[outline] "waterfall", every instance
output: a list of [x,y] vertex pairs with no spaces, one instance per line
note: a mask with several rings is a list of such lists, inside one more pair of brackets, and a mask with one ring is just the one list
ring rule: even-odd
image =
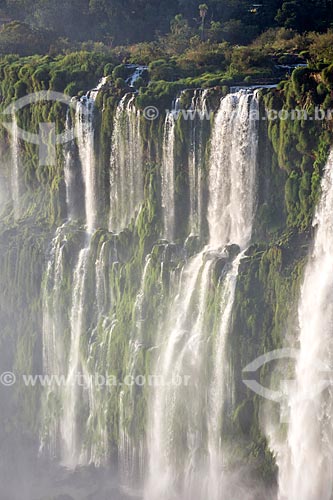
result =
[[176,120],[175,109],[166,114],[164,129],[162,158],[161,179],[161,191],[164,231],[164,237],[169,241],[173,241],[174,237],[175,223],[175,126]]
[[73,467],[77,465],[86,463],[87,459],[82,444],[84,441],[82,434],[83,431],[79,424],[80,414],[79,405],[80,407],[82,393],[79,381],[79,377],[83,375],[80,345],[82,336],[85,330],[85,284],[89,254],[89,246],[80,251],[77,264],[74,273],[73,284],[72,307],[70,320],[71,334],[67,377],[63,401],[64,403],[63,413],[61,421],[62,449],[62,462],[69,467]]
[[[228,370],[226,366],[225,349],[226,339],[228,332],[241,253],[233,262],[227,245],[237,244],[243,252],[250,241],[255,208],[257,148],[258,137],[257,122],[251,120],[251,111],[259,109],[257,96],[243,91],[223,99],[215,119],[211,144],[211,155],[209,163],[209,196],[208,219],[210,235],[209,243],[202,251],[187,262],[183,268],[178,288],[166,319],[160,327],[160,351],[155,370],[163,379],[164,385],[156,390],[152,399],[149,423],[149,473],[144,496],[148,500],[176,498],[187,499],[221,498],[222,470],[225,459],[221,455],[220,439],[225,387],[224,373]],[[223,271],[219,277],[220,302],[219,325],[215,336],[206,330],[206,318],[213,278],[218,261],[223,264]],[[207,380],[207,365],[213,360],[212,380]],[[178,378],[182,376],[182,383],[178,385],[171,382]],[[191,382],[186,386],[186,376]]]
[[221,441],[221,428],[224,410],[230,400],[232,400],[233,381],[229,375],[229,364],[226,355],[226,346],[235,294],[238,272],[241,259],[245,253],[240,253],[234,261],[226,274],[221,288],[220,299],[220,313],[219,326],[215,342],[214,349],[212,377],[208,394],[209,406],[209,410],[207,418],[208,440],[209,468],[207,479],[206,489],[208,497],[212,500],[220,500],[223,496],[223,491],[228,488],[224,485],[223,476],[223,468],[227,463],[228,458],[223,452],[223,447]]
[[[81,416],[87,407],[92,414],[96,413],[94,393],[82,353],[82,348],[88,328],[87,318],[88,292],[87,286],[92,234],[97,223],[97,182],[94,147],[94,127],[93,123],[94,103],[100,89],[106,79],[102,79],[97,88],[87,93],[76,106],[76,123],[78,139],[78,151],[81,162],[85,193],[86,234],[66,223],[58,229],[52,243],[52,249],[44,280],[43,321],[43,347],[44,373],[53,377],[53,382],[47,390],[44,399],[44,424],[45,428],[41,437],[41,451],[47,450],[51,457],[60,457],[62,463],[69,467],[88,463],[91,457],[98,463],[98,454],[94,448],[88,449],[85,442],[85,434],[89,423]],[[95,264],[96,289],[95,293],[97,317],[106,311],[109,294],[107,279],[105,275],[108,262],[108,246],[104,242]],[[75,204],[74,150],[70,146],[65,152],[64,173],[68,218],[72,217]],[[68,264],[74,258],[74,275],[68,278]],[[79,250],[71,246],[65,251],[69,236],[74,245],[79,244]],[[68,113],[65,127],[69,130],[71,121]],[[106,425],[101,432],[107,442]],[[65,297],[69,289],[71,283],[71,297]],[[66,300],[70,300],[69,309]]]
[[126,80],[126,82],[130,87],[134,87],[137,81],[144,73],[144,72],[148,70],[148,68],[147,66],[139,65],[141,66],[132,65],[128,65],[128,67],[133,69],[134,70],[132,75]]
[[89,412],[86,424],[87,435],[93,436],[87,447],[87,460],[97,466],[105,466],[108,462],[110,454],[109,438],[107,418],[108,414],[108,399],[109,395],[106,387],[100,386],[94,382],[94,377],[98,374],[105,375],[109,369],[109,364],[108,357],[110,353],[110,348],[109,344],[111,339],[116,320],[108,317],[113,301],[110,288],[109,279],[110,266],[117,261],[117,252],[115,242],[107,240],[102,243],[96,256],[95,267],[95,305],[96,323],[89,338],[87,356],[83,368],[87,382],[87,388],[88,398],[87,405]]
[[202,173],[204,160],[203,141],[203,124],[208,115],[208,111],[207,98],[208,90],[202,91],[197,89],[192,97],[191,110],[195,116],[190,121],[190,141],[189,164],[189,180],[190,202],[190,235],[200,235],[202,227],[202,194]]
[[[208,216],[209,239],[205,247],[182,265],[178,262],[187,253],[178,245],[160,245],[147,256],[132,311],[126,358],[126,375],[135,376],[142,370],[146,354],[145,311],[153,275],[155,294],[165,294],[163,279],[167,273],[166,314],[157,315],[158,327],[153,341],[154,374],[168,383],[156,388],[149,388],[149,398],[147,439],[142,429],[136,434],[136,419],[142,423],[142,410],[136,415],[139,388],[134,386],[115,389],[95,386],[90,375],[113,373],[109,360],[113,333],[117,336],[117,297],[111,297],[111,267],[119,258],[115,243],[119,237],[103,231],[94,232],[98,225],[96,161],[94,155],[93,109],[97,91],[91,91],[78,104],[76,119],[78,134],[78,151],[81,162],[85,193],[86,233],[71,227],[72,223],[57,230],[44,280],[44,365],[45,373],[63,376],[65,382],[60,388],[52,387],[47,391],[46,403],[48,407],[46,429],[41,443],[51,456],[60,456],[61,463],[71,468],[92,463],[103,466],[111,459],[109,397],[118,400],[118,461],[121,484],[129,489],[140,483],[148,459],[149,472],[145,485],[146,500],[177,498],[184,500],[192,498],[220,500],[223,483],[223,470],[229,459],[222,448],[221,427],[227,405],[232,403],[233,391],[226,351],[239,265],[250,241],[256,204],[257,123],[250,119],[252,110],[258,110],[257,94],[241,92],[222,99],[214,123],[211,139],[207,181],[209,197]],[[135,108],[133,95],[127,94],[117,107],[112,138],[109,230],[119,232],[130,224],[143,202],[143,149],[140,134],[140,112]],[[172,241],[175,236],[175,113],[169,113],[165,120],[163,140],[163,159],[161,167],[163,213],[165,237]],[[199,234],[203,223],[201,170],[204,156],[201,145],[203,130],[200,122],[190,123],[189,176],[190,234]],[[65,176],[68,212],[71,213],[73,180],[71,176],[73,157],[72,151],[65,158]],[[198,92],[193,96],[192,109],[207,110],[206,92]],[[78,232],[73,240],[76,254],[67,250],[67,229]],[[62,295],[65,275],[70,296]],[[165,258],[167,247],[178,256]],[[69,286],[67,274],[69,265],[73,269]],[[213,300],[215,309],[213,322],[211,315]],[[66,301],[70,304],[64,317]],[[140,398],[147,397],[143,390]]]
[[97,184],[96,162],[95,153],[94,107],[97,96],[100,89],[105,83],[105,79],[102,79],[96,89],[88,92],[86,96],[83,96],[77,104],[76,115],[77,138],[82,169],[85,192],[85,207],[87,231],[91,233],[96,227],[98,211],[97,196],[96,188]]
[[279,470],[279,500],[330,500],[333,492],[333,431],[332,420],[333,402],[332,381],[330,368],[333,362],[332,351],[333,346],[332,339],[333,309],[332,303],[333,281],[332,271],[333,267],[333,153],[331,152],[322,182],[322,191],[321,200],[315,214],[313,225],[317,228],[314,244],[305,271],[298,310],[300,334],[299,339],[299,355],[296,365],[296,383],[289,395],[289,425],[287,442],[281,445],[272,443],[277,455]]
[[[64,336],[65,326],[65,308],[63,298],[63,290],[65,278],[64,262],[64,253],[67,240],[66,232],[66,224],[57,229],[56,234],[52,242],[51,254],[47,265],[43,296],[43,364],[44,374],[51,376],[62,376],[66,360],[65,351],[65,340]],[[43,411],[44,423],[44,427],[41,438],[41,451],[46,449],[50,457],[55,458],[59,455],[59,407],[61,404],[61,390],[56,384],[52,384],[47,390],[44,400],[44,407]]]
[[[79,154],[81,161],[85,192],[86,227],[87,232],[83,247],[79,253],[73,277],[71,310],[70,319],[70,345],[67,370],[67,378],[62,395],[63,411],[60,424],[61,430],[61,458],[63,463],[69,467],[88,463],[90,458],[85,442],[86,423],[81,415],[85,404],[92,410],[94,409],[93,389],[87,372],[85,360],[82,359],[81,348],[82,339],[87,332],[87,291],[86,286],[91,248],[91,236],[97,224],[98,211],[97,206],[97,181],[94,139],[94,111],[95,101],[101,88],[106,84],[106,78],[102,78],[95,89],[91,90],[78,102],[76,112],[76,120]],[[100,287],[96,292],[100,294]]]
[[242,92],[229,95],[223,100],[216,118],[212,139],[212,152],[209,176],[210,202],[208,208],[208,219],[210,231],[211,245],[219,247],[227,242],[237,243],[241,248],[245,248],[251,237],[252,225],[256,200],[254,196],[249,196],[254,190],[256,163],[252,160],[255,156],[258,138],[256,131],[257,123],[253,118],[258,105],[256,96],[249,104],[249,94]]
[[[98,374],[104,367],[107,373],[109,367],[106,358],[108,351],[106,343],[110,342],[115,322],[109,320],[108,315],[111,304],[109,284],[109,272],[111,263],[118,259],[114,241],[103,241],[95,258],[94,275],[95,293],[93,307],[91,307],[91,279],[92,237],[98,221],[97,198],[97,182],[93,124],[94,104],[99,88],[106,83],[102,80],[98,87],[81,99],[77,106],[76,117],[79,155],[81,162],[85,193],[86,226],[87,230],[73,273],[71,306],[68,329],[71,335],[68,343],[69,353],[62,360],[64,383],[61,388],[51,388],[62,410],[55,416],[52,426],[48,424],[47,435],[43,440],[49,449],[54,449],[52,455],[60,454],[62,463],[71,468],[91,462],[97,465],[105,464],[108,460],[109,446],[109,437],[107,427],[107,413],[105,388],[95,387],[92,375]],[[140,132],[140,114],[134,106],[134,96],[128,94],[118,106],[115,129],[113,136],[113,166],[121,176],[114,175],[111,188],[111,220],[117,225],[111,228],[120,230],[128,225],[143,201],[143,155]],[[50,346],[62,343],[61,334],[58,330],[60,324],[60,313],[50,318],[49,308],[45,307],[44,347],[45,353],[45,372],[53,374],[53,368],[47,360],[56,357]],[[72,214],[73,200],[73,150],[67,150],[65,156],[64,172],[68,213]],[[48,268],[46,282],[54,278],[54,268],[63,268],[57,262],[61,257],[61,235],[56,235],[53,245],[55,249],[52,253]],[[53,291],[52,300],[47,296],[52,311],[57,309],[57,294]],[[121,200],[112,197],[113,192],[121,193]],[[110,332],[104,338],[98,337],[100,332]],[[66,127],[70,127],[70,119],[68,115]],[[94,320],[88,314],[88,310],[93,312]],[[94,436],[91,440],[85,439],[89,434]],[[60,271],[59,277],[60,283],[63,277]]]
[[110,302],[110,295],[108,279],[107,273],[109,268],[109,261],[108,254],[109,250],[107,242],[103,242],[101,247],[100,252],[96,260],[95,268],[96,278],[96,297],[98,316],[100,317],[106,314],[108,305]]
[[[66,197],[67,215],[68,219],[72,219],[74,214],[74,207],[75,203],[74,199],[75,187],[75,181],[74,162],[73,145],[71,141],[65,145],[64,150],[64,177],[66,189]],[[65,126],[66,132],[68,135],[72,125],[70,113],[69,110],[67,113]]]
[[[120,478],[122,484],[125,489],[133,489],[138,487],[143,473],[145,445],[144,447],[143,435],[137,444],[128,433],[125,422],[133,418],[134,401],[136,388],[132,386],[129,390],[129,394],[125,394],[124,390],[120,391],[119,402],[119,428],[120,442],[118,451],[118,455]],[[137,367],[138,357],[143,347],[144,338],[143,340],[144,303],[147,298],[145,295],[145,290],[146,282],[152,259],[152,254],[148,254],[142,274],[140,288],[137,294],[133,310],[133,329],[131,333],[128,367],[127,370],[128,375],[135,377],[137,374]]]
[[20,216],[21,209],[21,205],[20,170],[20,159],[19,148],[18,131],[18,127],[17,120],[15,114],[12,115],[11,138],[12,166],[11,167],[11,186],[12,198],[14,209],[14,216],[17,220]]
[[143,201],[143,187],[144,183],[143,160],[143,150],[140,129],[140,113],[135,106],[135,94],[127,94],[122,99],[118,105],[114,119],[111,156],[110,179],[110,216],[109,227],[110,231],[117,232],[127,227],[139,209]]

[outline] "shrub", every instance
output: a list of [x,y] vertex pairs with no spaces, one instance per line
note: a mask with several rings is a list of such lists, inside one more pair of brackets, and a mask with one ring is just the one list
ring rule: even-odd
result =
[[122,64],[115,67],[112,72],[113,79],[116,80],[117,78],[121,78],[126,79],[128,76],[128,68],[123,64]]
[[120,89],[124,89],[126,87],[126,83],[124,79],[122,78],[117,78],[115,82],[115,84],[116,88]]
[[22,81],[18,81],[14,86],[15,94],[15,99],[18,99],[25,96],[27,93],[27,85],[26,83]]
[[158,80],[171,81],[175,79],[175,63],[168,62],[164,59],[159,59],[161,60],[154,61],[150,63],[148,69],[151,80]]
[[69,83],[66,88],[65,87],[64,93],[70,96],[74,96],[77,95],[80,89],[80,88],[77,82],[73,81],[74,82]]
[[114,67],[115,66],[111,63],[109,63],[104,66],[104,69],[103,74],[106,78],[106,76],[110,76],[112,74]]

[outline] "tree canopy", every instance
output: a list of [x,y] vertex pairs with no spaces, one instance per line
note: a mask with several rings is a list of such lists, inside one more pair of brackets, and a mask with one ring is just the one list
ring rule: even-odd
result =
[[[0,24],[18,21],[30,26],[34,30],[43,30],[50,33],[51,38],[61,38],[73,42],[99,41],[108,46],[125,45],[146,41],[152,41],[169,34],[174,35],[178,24],[202,37],[209,36],[216,40],[225,40],[235,44],[248,43],[269,28],[283,27],[301,32],[310,31],[325,31],[333,26],[333,0],[208,0],[206,4],[196,0],[125,0],[43,0],[0,0]],[[9,31],[5,37],[10,37]]]

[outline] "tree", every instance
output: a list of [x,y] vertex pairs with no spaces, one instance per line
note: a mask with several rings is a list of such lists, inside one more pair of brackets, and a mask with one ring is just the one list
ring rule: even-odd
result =
[[322,0],[307,0],[307,2],[303,2],[302,0],[291,0],[287,1],[284,1],[276,16],[276,20],[280,26],[285,26],[283,27],[294,29],[300,32],[315,30],[322,31],[329,27],[332,20],[332,4],[330,1]]
[[208,11],[208,7],[207,4],[200,4],[199,7],[200,16],[202,21],[201,25],[202,39],[203,41],[204,39],[205,20]]
[[183,53],[189,46],[189,42],[193,34],[191,29],[187,21],[181,14],[177,14],[170,24],[171,32],[167,36],[163,38],[163,42],[165,46],[166,51],[171,54]]

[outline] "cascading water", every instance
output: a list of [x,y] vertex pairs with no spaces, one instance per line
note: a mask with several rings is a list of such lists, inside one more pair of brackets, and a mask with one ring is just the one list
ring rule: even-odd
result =
[[[120,444],[118,454],[120,473],[120,478],[124,489],[131,491],[137,490],[141,486],[142,478],[144,474],[146,448],[143,434],[139,439],[134,440],[126,428],[126,421],[133,419],[136,387],[132,386],[127,393],[124,390],[120,392],[119,401],[119,411],[120,417],[119,422]],[[150,298],[146,295],[145,291],[153,258],[152,254],[148,254],[145,263],[142,274],[140,288],[137,294],[133,310],[133,328],[131,334],[129,349],[129,358],[127,371],[129,376],[134,378],[139,374],[138,370],[139,358],[144,346],[144,333],[143,326],[145,319],[145,312],[146,302]],[[160,275],[159,283],[162,289],[162,276]]]
[[[124,391],[121,391],[119,397],[119,428],[120,440],[118,452],[120,479],[123,486],[126,489],[139,484],[140,479],[143,473],[143,469],[145,448],[142,435],[139,443],[135,443],[127,431],[125,422],[128,418],[132,418],[135,387],[131,387],[129,395],[126,395]],[[142,348],[142,334],[143,308],[145,297],[144,290],[151,260],[151,255],[147,255],[146,262],[143,270],[140,289],[137,295],[133,310],[135,323],[134,324],[134,330],[131,335],[130,344],[130,350],[128,366],[128,375],[133,377],[137,375],[136,371],[137,367],[137,359]]]
[[255,173],[256,163],[252,160],[255,156],[258,141],[257,128],[257,123],[254,119],[258,105],[256,94],[249,104],[249,94],[242,91],[240,93],[228,95],[222,102],[220,109],[216,118],[212,141],[209,187],[210,202],[208,208],[208,217],[210,232],[210,244],[214,247],[218,247],[227,242],[237,243],[241,248],[246,247],[251,237],[253,217],[256,200],[255,196],[249,196],[249,193],[254,193],[256,180]]
[[[185,265],[182,272],[178,290],[160,332],[160,354],[156,366],[156,371],[168,385],[158,388],[153,397],[149,426],[149,474],[145,494],[147,500],[176,498],[185,499],[222,498],[222,469],[225,461],[221,455],[220,439],[225,385],[224,375],[226,368],[220,364],[226,362],[224,348],[228,331],[239,264],[241,254],[231,264],[226,246],[232,243],[245,250],[250,240],[255,209],[256,191],[256,170],[258,131],[256,121],[251,120],[251,111],[258,108],[257,95],[241,92],[223,99],[215,120],[211,145],[211,155],[209,169],[209,203],[208,218],[210,237],[208,245]],[[224,270],[220,278],[221,304],[219,325],[215,340],[205,328],[208,302],[216,265],[220,260],[224,265]],[[207,380],[207,367],[210,342],[214,343],[212,381]],[[182,377],[182,385],[173,383],[177,377]],[[186,376],[191,381],[186,385]],[[207,405],[207,389],[209,394]]]
[[[70,332],[69,347],[69,355],[64,355],[69,343],[64,339],[63,306],[62,289],[65,285],[63,270],[64,246],[66,225],[58,229],[52,244],[52,251],[46,274],[46,282],[44,296],[43,344],[44,372],[52,376],[61,376],[58,387],[53,384],[46,397],[46,409],[44,410],[46,423],[46,435],[42,436],[42,449],[47,448],[52,456],[58,455],[66,466],[71,467],[89,462],[89,457],[84,445],[84,426],[80,420],[80,408],[84,391],[80,385],[80,379],[84,374],[85,367],[81,357],[81,340],[86,328],[86,283],[90,252],[91,235],[97,222],[96,175],[94,144],[94,127],[93,123],[94,103],[99,90],[106,81],[102,80],[97,88],[90,92],[77,104],[76,117],[79,156],[81,161],[85,192],[86,233],[83,239],[83,247],[79,252],[73,275],[71,306],[68,328]],[[65,156],[64,173],[66,188],[66,198],[69,217],[71,217],[73,204],[72,151],[68,151]],[[97,280],[98,303],[101,303],[101,282]],[[50,407],[51,396],[55,401],[57,414],[50,416],[54,408]],[[66,126],[70,126],[68,114]],[[54,284],[50,291],[50,282]],[[89,392],[83,396],[89,397]]]
[[332,352],[332,338],[333,308],[332,303],[333,281],[332,273],[333,265],[333,155],[331,151],[322,183],[322,193],[320,202],[315,215],[313,224],[317,229],[314,245],[310,258],[306,267],[298,311],[300,332],[299,341],[300,350],[296,366],[296,385],[289,393],[289,426],[286,443],[280,444],[271,440],[271,445],[277,455],[277,461],[279,468],[279,500],[331,500],[333,491],[333,431],[332,418],[333,404],[332,381],[329,371],[333,361]]
[[118,105],[114,121],[114,128],[112,142],[110,177],[110,214],[109,229],[114,232],[118,232],[128,226],[143,202],[143,187],[144,181],[142,140],[140,130],[140,113],[135,106],[135,94],[126,94]]
[[193,97],[190,110],[194,115],[190,121],[190,136],[189,173],[190,208],[190,227],[191,235],[200,235],[202,227],[202,201],[202,174],[203,164],[204,160],[203,141],[203,124],[208,118],[209,114],[207,102],[208,90],[196,90]]
[[108,315],[113,302],[109,281],[109,275],[110,269],[113,263],[117,262],[118,257],[115,242],[111,240],[103,242],[96,257],[95,266],[95,312],[96,316],[95,320],[96,324],[89,338],[88,350],[83,368],[85,379],[87,382],[87,407],[89,413],[86,424],[86,433],[94,437],[89,444],[87,451],[89,462],[99,466],[107,465],[110,456],[109,437],[107,421],[108,409],[108,400],[107,387],[96,385],[94,382],[94,374],[100,373],[104,376],[109,370],[110,342],[112,338],[112,333],[116,322],[115,318],[109,318]]
[[176,110],[176,104],[174,109],[166,114],[164,128],[161,175],[161,191],[164,231],[164,237],[169,241],[173,241],[175,226],[175,124],[177,115],[175,114]]
[[77,102],[76,118],[77,138],[82,169],[85,192],[85,207],[87,232],[92,233],[96,226],[98,213],[97,206],[97,195],[96,188],[97,184],[96,171],[95,143],[94,138],[95,133],[94,126],[94,108],[95,102],[98,92],[105,82],[103,78],[97,88],[91,91]]
[[[106,78],[102,78],[98,86],[81,99],[77,106],[76,114],[79,154],[81,161],[85,192],[86,230],[87,229],[85,247],[80,250],[73,278],[73,285],[72,306],[70,320],[70,328],[71,334],[66,385],[63,396],[63,413],[61,423],[62,449],[62,462],[71,468],[79,464],[85,464],[89,462],[90,458],[88,451],[84,444],[85,438],[85,425],[80,417],[83,395],[90,400],[90,406],[94,407],[93,392],[89,386],[89,380],[87,376],[86,367],[81,355],[81,338],[87,330],[86,317],[86,283],[90,254],[91,234],[96,227],[98,214],[96,184],[97,186],[94,140],[94,111],[95,101],[101,88],[106,84]],[[84,391],[80,385],[80,376],[84,381]]]
[[89,254],[89,246],[80,251],[77,265],[74,272],[73,285],[72,308],[70,322],[71,332],[70,347],[67,378],[63,398],[63,413],[61,421],[62,452],[62,462],[69,467],[74,467],[79,464],[87,463],[87,459],[82,444],[83,443],[82,434],[79,429],[79,422],[80,410],[79,410],[81,391],[79,381],[79,377],[82,373],[82,363],[80,354],[81,350],[80,347],[81,339],[85,326],[85,280]]
[[134,87],[137,80],[143,76],[144,72],[145,72],[149,69],[148,68],[147,66],[143,66],[129,65],[128,67],[133,69],[134,70],[132,75],[126,80],[126,82],[130,87]]
[[[60,454],[62,462],[69,467],[85,464],[91,461],[96,464],[107,462],[108,446],[108,437],[106,423],[106,410],[102,412],[103,400],[103,392],[94,387],[89,374],[92,368],[99,369],[98,362],[98,348],[93,343],[88,348],[92,350],[90,359],[83,359],[81,344],[88,327],[86,314],[87,300],[87,275],[91,253],[91,238],[98,221],[97,199],[96,161],[94,147],[94,103],[100,88],[106,83],[103,79],[98,87],[81,99],[77,106],[76,117],[79,156],[81,161],[85,193],[86,226],[87,230],[84,246],[80,252],[73,276],[72,295],[70,319],[70,351],[65,371],[66,381],[60,397],[63,412],[59,422],[55,423],[55,427],[60,428],[60,437],[52,438],[60,440]],[[143,201],[143,169],[142,146],[140,132],[140,113],[134,108],[134,95],[126,95],[119,104],[115,121],[113,140],[111,175],[111,210],[110,224],[113,231],[121,230],[128,225]],[[103,321],[103,331],[110,329],[110,335],[113,328],[106,317],[111,300],[107,274],[111,261],[117,258],[115,249],[110,247],[110,243],[104,242],[96,259],[95,272],[96,323]],[[69,150],[65,158],[65,177],[68,211],[70,215],[73,203],[72,150]],[[94,433],[94,442],[87,446],[84,436],[86,432]],[[83,411],[87,411],[86,421],[79,415]],[[84,382],[83,389],[78,382],[81,378]]]
[[[160,320],[159,332],[155,342],[160,347],[156,373],[166,380],[189,377],[189,385],[160,386],[153,395],[149,424],[149,478],[144,492],[148,500],[167,499],[172,494],[185,500],[191,497],[221,499],[222,471],[227,459],[222,453],[221,426],[225,405],[232,399],[232,386],[229,382],[225,351],[239,264],[250,239],[255,208],[257,128],[255,122],[250,120],[250,112],[258,106],[256,95],[244,92],[223,98],[216,117],[212,136],[208,181],[209,193],[208,222],[210,235],[208,245],[184,265],[181,272],[171,273],[169,282],[171,301],[166,319]],[[92,462],[97,465],[106,464],[110,458],[107,395],[104,388],[95,388],[88,374],[110,371],[108,355],[117,319],[111,315],[110,267],[119,257],[109,234],[96,253],[91,243],[94,230],[98,224],[92,99],[90,94],[78,105],[77,116],[79,153],[84,181],[87,233],[81,237],[73,267],[70,313],[64,321],[64,328],[71,334],[66,344],[59,331],[63,309],[62,287],[66,230],[60,228],[55,237],[46,277],[49,292],[45,292],[44,333],[44,361],[46,373],[64,375],[65,383],[61,389],[53,388],[48,392],[56,401],[57,410],[52,423],[50,417],[44,444],[52,456],[60,456],[62,463],[71,468]],[[113,135],[111,185],[110,230],[118,232],[130,223],[143,201],[143,156],[139,125],[140,117],[134,106],[133,95],[126,95],[118,106]],[[121,481],[127,488],[140,481],[146,464],[146,444],[143,436],[132,436],[127,424],[135,417],[135,391],[133,387],[118,391],[118,421],[119,427],[118,462]],[[170,114],[165,123],[162,174],[162,193],[165,236],[173,240],[175,227],[175,116]],[[133,325],[127,357],[126,374],[133,375],[139,374],[143,343],[147,285],[151,279],[151,254],[146,259],[133,311]],[[203,156],[200,146],[200,123],[190,127],[189,173],[191,210],[189,227],[192,234],[199,234],[201,225],[201,183],[199,171]],[[207,332],[207,312],[212,299],[212,286],[220,302],[217,325],[213,332]],[[192,108],[206,110],[206,92],[194,97]],[[164,272],[162,256],[158,287],[161,291]],[[70,213],[70,184],[67,177],[67,202]],[[232,243],[240,247],[241,253],[234,259],[237,250],[227,247]],[[77,382],[81,376],[88,382],[83,388]],[[172,182],[165,182],[168,175]]]
[[108,257],[109,248],[107,242],[104,242],[101,247],[100,252],[96,261],[95,267],[96,279],[96,294],[98,315],[101,317],[107,313],[107,308],[110,301],[110,297],[109,286],[107,277],[107,273],[110,263]]
[[[65,145],[64,158],[64,177],[66,189],[66,197],[67,215],[68,219],[72,219],[74,215],[74,204],[75,182],[74,161],[73,144],[70,142]],[[66,118],[66,123],[65,125],[66,129],[66,133],[69,133],[71,126],[71,119],[70,112],[68,112]]]
[[[58,228],[54,240],[53,238],[51,254],[47,266],[44,289],[43,302],[43,361],[44,373],[50,376],[55,376],[60,377],[63,373],[63,368],[65,364],[65,344],[64,340],[65,322],[65,308],[63,302],[64,266],[64,254],[66,242],[65,225]],[[59,409],[61,397],[61,393],[60,389],[56,384],[52,384],[48,389],[44,402],[44,417],[45,419],[43,433],[41,437],[41,450],[47,449],[48,455],[54,458],[58,456],[60,451],[59,436]]]
[[73,284],[72,305],[70,319],[70,329],[71,335],[66,384],[62,395],[63,411],[60,424],[61,430],[61,460],[67,467],[74,467],[79,464],[85,464],[88,460],[87,454],[83,447],[83,430],[79,428],[79,418],[82,393],[79,382],[79,378],[83,373],[81,354],[81,339],[86,327],[85,322],[85,283],[89,259],[91,236],[97,221],[97,202],[93,121],[94,113],[94,103],[98,92],[92,91],[82,98],[77,105],[76,116],[79,154],[81,162],[85,191],[85,205],[87,236],[84,248],[80,250],[73,277]]
[[15,114],[12,115],[11,138],[12,164],[11,173],[11,185],[12,199],[14,207],[14,216],[17,220],[20,216],[21,209],[21,205],[20,172],[20,164],[19,166],[20,158],[19,148],[18,131],[18,127],[17,120]]

